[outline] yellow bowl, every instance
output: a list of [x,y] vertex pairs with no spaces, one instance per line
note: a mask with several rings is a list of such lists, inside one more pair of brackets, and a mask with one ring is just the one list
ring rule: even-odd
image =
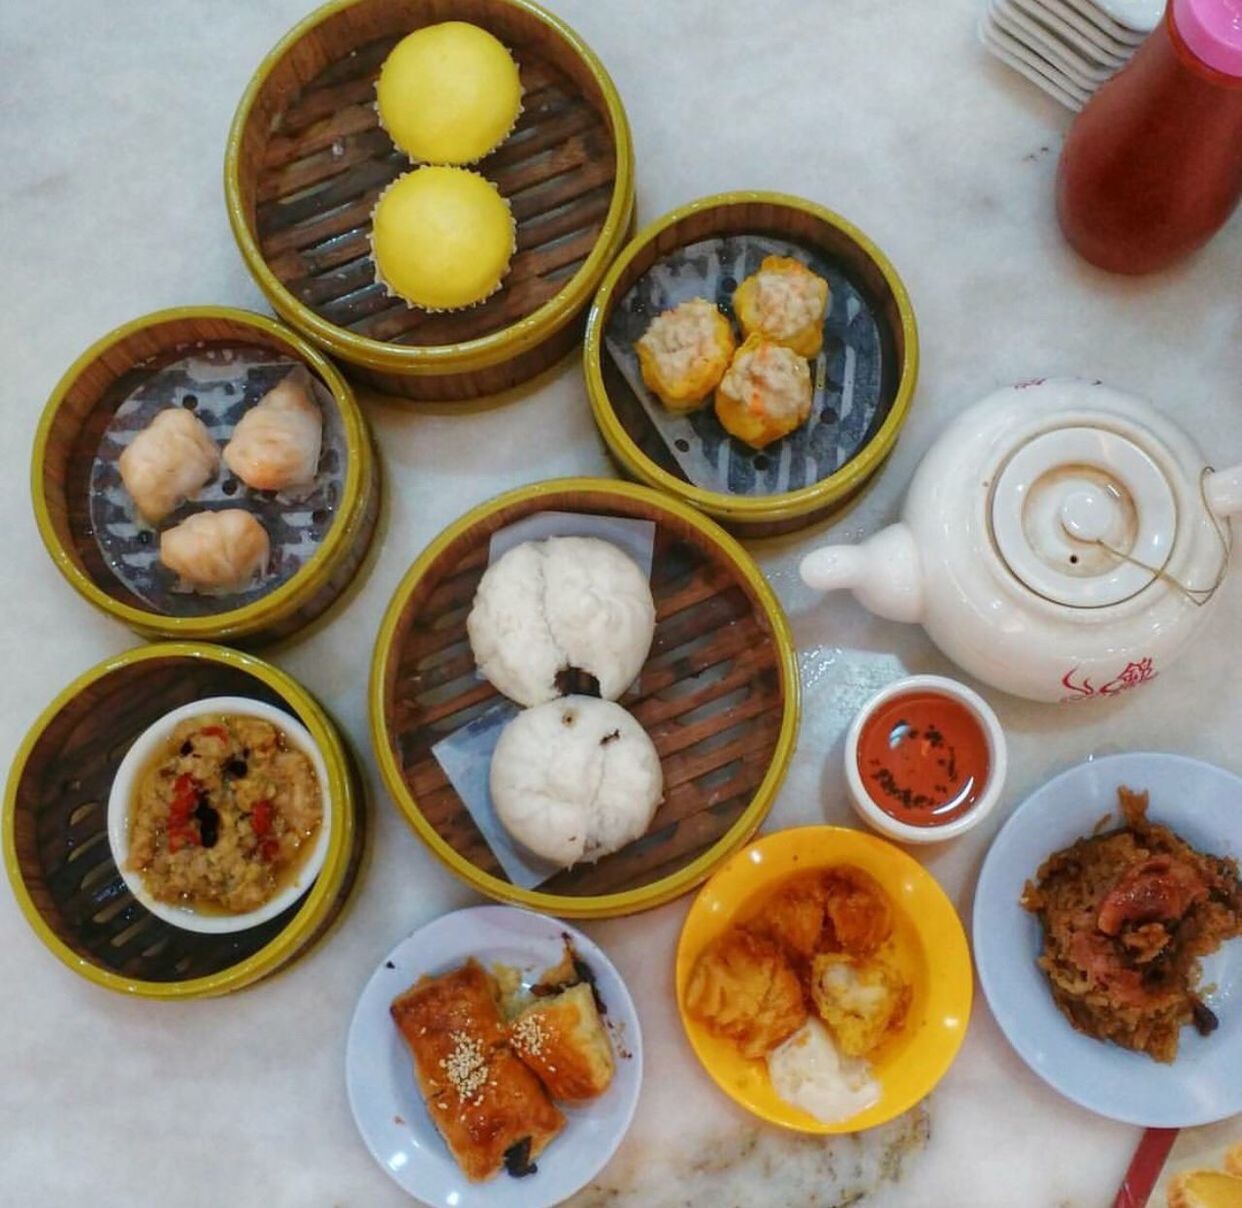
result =
[[[700,1062],[722,1091],[760,1118],[797,1131],[821,1134],[850,1133],[882,1124],[909,1109],[930,1092],[951,1065],[963,1041],[970,1016],[973,988],[971,959],[962,924],[952,904],[933,877],[911,857],[887,841],[857,830],[824,825],[782,831],[763,837],[730,858],[699,893],[685,921],[677,949],[675,977],[678,1006],[685,1031]],[[894,959],[914,992],[905,1027],[872,1057],[875,1075],[882,1087],[882,1098],[872,1107],[844,1121],[826,1124],[779,1098],[771,1086],[764,1061],[744,1058],[732,1042],[712,1034],[686,1011],[685,996],[690,975],[698,955],[757,899],[793,873],[848,864],[869,873],[883,888],[894,906]]]
[[[230,132],[224,168],[226,203],[233,232],[246,264],[277,313],[347,366],[351,375],[383,391],[416,399],[461,400],[506,390],[551,366],[579,342],[584,312],[607,267],[630,233],[635,198],[632,142],[621,98],[598,57],[567,24],[528,0],[331,0],[296,25],[263,60],[242,97]],[[410,166],[378,124],[373,83],[390,48],[415,29],[444,20],[470,21],[492,33],[516,55],[527,92],[517,134],[476,165],[511,201],[517,225],[517,252],[501,290],[479,305],[453,314],[427,315],[388,297],[375,282],[368,240],[371,212],[382,188]]]
[[[361,794],[349,755],[332,721],[317,702],[286,673],[248,654],[207,644],[171,643],[140,647],[103,662],[76,679],[55,698],[31,728],[13,761],[4,802],[3,845],[5,867],[19,906],[34,931],[56,957],[93,984],[126,994],[159,999],[203,998],[235,991],[279,970],[304,953],[328,929],[343,906],[357,872],[362,844]],[[113,861],[107,837],[107,800],[112,778],[131,742],[152,722],[179,704],[217,695],[249,696],[288,710],[305,726],[324,758],[334,819],[323,868],[306,894],[280,916],[247,931],[223,935],[200,934],[173,927],[147,912],[128,892]]]
[[[875,474],[893,448],[910,407],[918,376],[919,351],[914,311],[903,282],[885,255],[862,231],[836,213],[807,200],[771,192],[734,192],[704,198],[671,212],[643,229],[621,252],[603,280],[588,314],[583,366],[593,415],[611,455],[627,475],[691,504],[741,536],[762,537],[792,531],[830,515],[852,500]],[[886,391],[884,418],[853,457],[831,475],[797,490],[763,496],[734,494],[703,488],[690,483],[667,450],[648,415],[604,346],[612,312],[630,288],[658,261],[685,246],[709,239],[747,234],[777,237],[826,254],[864,288],[891,349],[891,381]]]
[[[314,621],[343,594],[364,561],[376,526],[380,504],[379,471],[369,432],[350,387],[331,362],[297,334],[265,316],[227,307],[184,307],[152,313],[130,321],[99,339],[66,370],[49,398],[39,422],[31,461],[31,487],[35,516],[45,548],[68,583],[91,604],[147,637],[257,644],[286,637]],[[130,591],[104,562],[90,518],[88,468],[104,426],[143,374],[206,345],[229,348],[254,347],[304,364],[331,395],[344,445],[345,479],[331,520],[310,557],[286,581],[241,607],[221,596],[219,610],[193,616],[160,611]]]
[[[602,479],[565,479],[527,486],[486,502],[451,525],[419,556],[396,590],[377,635],[370,689],[371,733],[384,782],[401,812],[442,863],[475,888],[491,897],[564,917],[606,917],[631,913],[663,904],[695,886],[752,835],[772,805],[794,749],[799,715],[799,682],[791,635],[780,604],[752,559],[732,538],[693,509],[643,487]],[[665,777],[665,800],[645,837],[603,860],[558,874],[538,888],[526,890],[510,882],[432,754],[432,746],[500,699],[492,686],[477,677],[464,623],[487,558],[491,534],[531,514],[546,511],[599,514],[655,521],[656,531],[652,588],[657,610],[656,638],[637,683],[620,701],[648,730],[660,755]]]

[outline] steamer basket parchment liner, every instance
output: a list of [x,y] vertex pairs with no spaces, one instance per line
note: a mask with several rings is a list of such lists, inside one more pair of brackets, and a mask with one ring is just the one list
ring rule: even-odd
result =
[[[61,960],[96,984],[128,993],[161,998],[209,996],[235,990],[271,974],[305,952],[330,925],[344,903],[357,871],[362,841],[356,773],[332,723],[317,704],[284,673],[248,655],[214,646],[171,643],[139,648],[100,665],[75,681],[52,703],[30,731],[14,763],[6,793],[3,836],[6,867],[18,901],[35,931]],[[133,739],[168,710],[214,695],[246,695],[287,710],[307,727],[325,756],[334,815],[328,854],[319,876],[297,903],[275,919],[243,932],[211,935],[180,930],[151,915],[129,893],[115,866],[107,837],[107,799],[114,773]]]
[[[505,389],[552,365],[580,339],[582,314],[601,276],[627,235],[633,211],[632,150],[623,108],[606,71],[571,29],[527,0],[333,0],[291,31],[264,61],[240,104],[229,142],[224,179],[230,218],[242,255],[277,313],[351,367],[349,372],[383,390],[425,399],[464,399]],[[373,84],[386,55],[401,37],[427,24],[450,19],[471,21],[489,30],[510,48],[519,64],[524,89],[523,112],[511,137],[476,166],[509,199],[517,224],[517,251],[499,292],[475,307],[450,313],[428,313],[390,296],[376,281],[369,240],[371,211],[382,189],[412,166],[378,124]]]
[[[570,917],[604,917],[645,909],[670,900],[695,885],[752,834],[770,807],[792,753],[798,718],[798,678],[787,623],[763,576],[735,542],[692,509],[644,488],[605,480],[578,479],[549,482],[511,492],[471,512],[439,536],[405,575],[381,627],[372,675],[371,721],[377,752],[388,788],[412,825],[449,867],[488,895]],[[532,891],[511,884],[430,750],[434,744],[487,709],[498,698],[494,687],[477,677],[464,623],[485,565],[490,534],[531,512],[551,510],[634,516],[657,522],[652,588],[658,614],[654,645],[637,683],[620,701],[647,730],[661,756],[666,795],[646,836],[611,856],[557,874]]]

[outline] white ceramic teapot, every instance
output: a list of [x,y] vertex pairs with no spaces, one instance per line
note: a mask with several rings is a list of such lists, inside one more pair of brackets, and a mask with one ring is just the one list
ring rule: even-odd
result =
[[958,417],[928,451],[911,482],[901,520],[859,546],[824,546],[805,557],[799,569],[806,584],[822,590],[849,588],[864,607],[888,619],[920,623],[946,655],[979,679],[1017,695],[1048,702],[1112,696],[1149,681],[1168,665],[1206,617],[1229,560],[1228,517],[1242,510],[1242,466],[1211,472],[1193,442],[1150,404],[1102,385],[1074,379],[1043,379],[1000,390]]

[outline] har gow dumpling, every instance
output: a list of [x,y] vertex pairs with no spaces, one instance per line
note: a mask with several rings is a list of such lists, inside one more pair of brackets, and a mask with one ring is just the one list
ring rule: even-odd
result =
[[663,795],[663,776],[658,753],[643,727],[619,704],[590,697],[570,696],[522,711],[503,728],[493,755],[490,771],[490,791],[497,816],[511,836],[535,854],[564,867],[594,861],[645,835]]
[[608,541],[589,537],[555,537],[515,545],[487,569],[479,584],[466,625],[477,666],[501,693],[528,707],[556,699],[562,692],[561,673],[578,671],[596,679],[600,697],[614,701],[635,681],[646,659],[654,635],[655,608],[647,576],[627,554]]
[[210,480],[219,469],[220,453],[204,424],[191,411],[178,407],[171,407],[159,412],[147,427],[138,433],[120,455],[118,465],[123,484],[143,517],[155,525]]
[[291,372],[241,418],[224,450],[224,459],[231,471],[251,489],[276,491],[312,484],[316,476],[320,455],[323,422],[321,412],[311,396],[309,374],[303,367]]
[[194,590],[210,594],[225,594],[245,589],[265,570],[270,552],[270,540],[263,526],[245,509],[196,512],[179,524],[162,532],[160,543],[159,560]]

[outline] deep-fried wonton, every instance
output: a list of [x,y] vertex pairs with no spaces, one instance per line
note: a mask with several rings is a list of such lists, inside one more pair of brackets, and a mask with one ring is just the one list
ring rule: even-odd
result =
[[734,927],[711,943],[700,955],[692,971],[686,991],[686,1008],[712,1031],[735,1041],[745,1057],[760,1058],[798,1029],[808,1015],[799,980],[777,945],[770,939]]

